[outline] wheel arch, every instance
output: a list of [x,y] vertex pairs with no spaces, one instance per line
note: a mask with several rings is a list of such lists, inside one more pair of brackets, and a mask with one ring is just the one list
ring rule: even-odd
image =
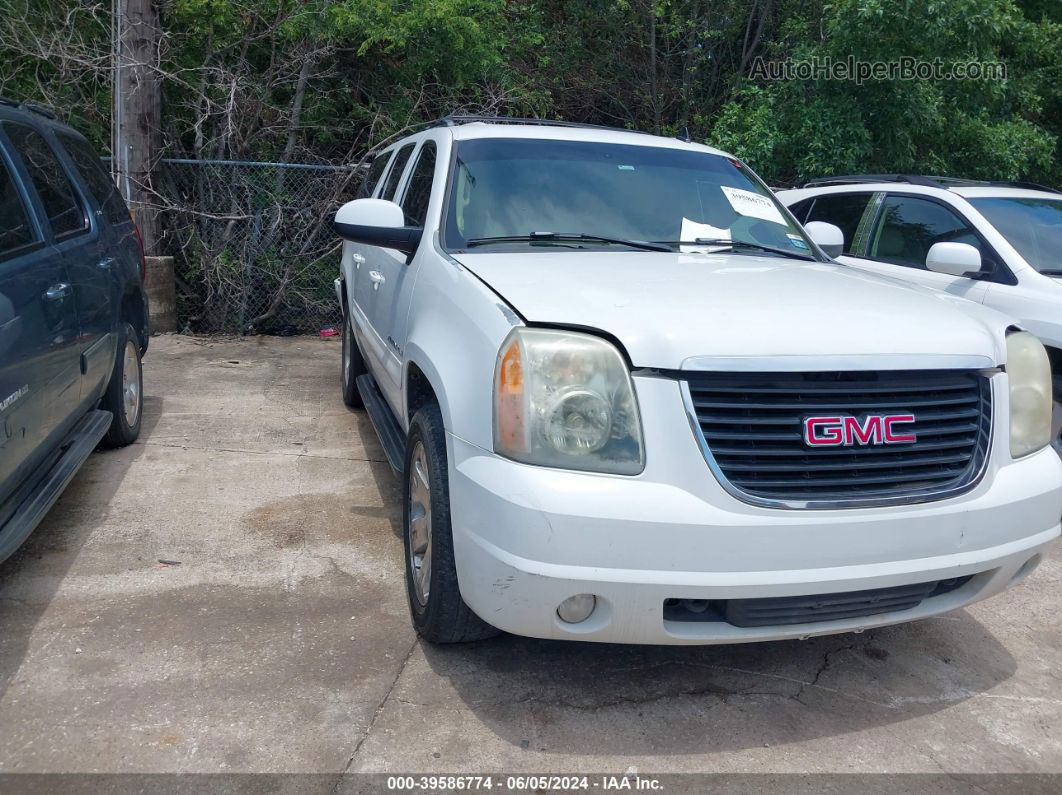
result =
[[149,318],[146,298],[141,290],[129,289],[122,295],[119,314],[119,322],[129,322],[137,333],[141,354],[145,353],[148,347],[149,329]]

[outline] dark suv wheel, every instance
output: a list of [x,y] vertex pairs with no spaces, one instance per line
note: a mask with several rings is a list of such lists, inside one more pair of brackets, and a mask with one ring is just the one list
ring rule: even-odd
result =
[[113,416],[111,426],[104,439],[104,445],[111,447],[127,446],[137,440],[140,433],[143,407],[143,387],[141,349],[138,336],[130,324],[124,323],[119,331],[118,350],[110,381],[100,407],[111,412]]

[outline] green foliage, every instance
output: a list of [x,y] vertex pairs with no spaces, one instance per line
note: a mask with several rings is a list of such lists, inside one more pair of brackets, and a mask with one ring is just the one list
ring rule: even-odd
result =
[[893,79],[858,82],[823,79],[768,81],[736,91],[715,124],[714,137],[747,158],[768,179],[783,182],[846,172],[907,172],[1005,179],[1028,178],[1051,182],[1062,181],[1058,160],[1060,29],[1054,22],[1029,20],[1012,0],[836,0],[829,4],[793,12],[769,48],[768,58],[825,59],[891,62],[905,57],[944,62],[1001,62],[1007,66],[1006,80]]
[[[1062,182],[1062,2],[1049,0],[162,0],[163,135],[168,152],[214,158],[348,161],[411,124],[455,111],[549,116],[676,134],[685,131],[746,158],[770,180],[781,182],[848,171],[911,171]],[[103,148],[110,137],[109,6],[75,0],[12,0],[0,26],[0,92],[54,103]],[[752,70],[758,56],[771,60],[825,58],[888,62],[907,57],[928,60],[1002,62],[1008,67],[1005,80],[765,80]]]

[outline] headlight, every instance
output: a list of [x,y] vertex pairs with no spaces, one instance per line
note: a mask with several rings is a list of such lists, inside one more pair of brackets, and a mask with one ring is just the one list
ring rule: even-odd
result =
[[509,458],[529,464],[620,474],[638,474],[644,467],[643,442],[638,409],[629,372],[616,347],[592,335],[521,327],[512,330],[499,352],[494,384],[494,451]]
[[1006,370],[1009,382],[1010,408],[1010,445],[1012,458],[1024,456],[1045,447],[1050,441],[1052,412],[1052,384],[1050,364],[1044,347],[1037,338],[1026,332],[1015,332],[1007,335],[1007,355]]

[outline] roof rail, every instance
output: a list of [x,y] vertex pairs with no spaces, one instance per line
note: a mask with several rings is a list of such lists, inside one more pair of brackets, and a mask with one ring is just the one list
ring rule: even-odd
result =
[[36,103],[16,100],[9,98],[0,96],[0,103],[7,106],[30,111],[47,118],[55,120],[58,119],[58,114],[50,107]]
[[934,179],[915,175],[895,174],[872,174],[868,175],[848,175],[818,178],[806,181],[801,187],[811,187],[841,185],[875,182],[891,182],[904,183],[928,187],[946,188],[947,187]]
[[458,114],[443,117],[431,123],[430,126],[437,127],[451,127],[478,122],[492,124],[510,124],[514,125],[547,126],[609,130],[647,134],[651,134],[644,131],[571,121],[501,116],[473,115]]
[[801,187],[818,187],[880,182],[895,182],[942,189],[949,189],[955,187],[1008,187],[1042,191],[1054,193],[1061,193],[1058,189],[1027,181],[990,181],[941,176],[925,176],[898,174],[873,174],[871,175],[850,175],[818,178],[806,181]]

